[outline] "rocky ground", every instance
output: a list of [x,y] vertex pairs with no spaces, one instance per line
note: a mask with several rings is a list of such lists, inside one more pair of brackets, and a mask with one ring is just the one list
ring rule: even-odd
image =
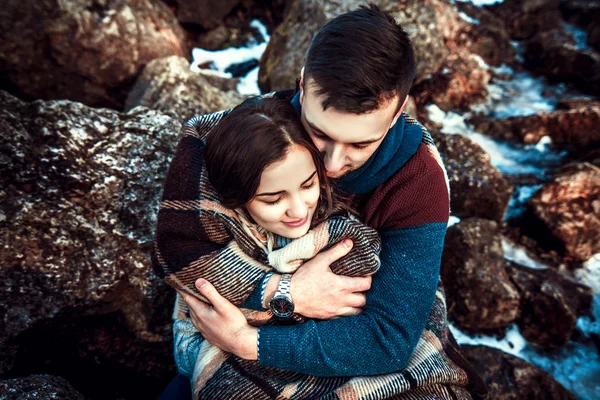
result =
[[[163,180],[176,145],[182,122],[191,115],[232,107],[244,98],[237,91],[237,80],[189,70],[191,48],[219,49],[242,45],[258,35],[249,20],[259,17],[272,36],[259,63],[258,83],[262,91],[293,88],[311,36],[325,21],[362,3],[354,0],[186,1],[175,0],[109,1],[6,0],[0,11],[0,278],[0,399],[134,399],[155,397],[175,373],[171,347],[170,314],[174,293],[151,273],[149,254]],[[528,342],[539,349],[560,349],[579,334],[577,320],[591,313],[595,281],[585,278],[585,262],[600,252],[600,7],[597,1],[565,0],[508,0],[484,7],[447,0],[375,0],[409,31],[418,59],[411,112],[430,128],[447,167],[452,193],[452,214],[461,220],[448,229],[442,265],[450,321],[468,334],[501,334],[514,323]],[[542,177],[501,173],[482,146],[465,136],[441,134],[442,127],[427,110],[433,104],[445,112],[470,113],[468,121],[476,131],[494,140],[529,145],[549,136],[553,147],[565,152],[562,164]],[[464,346],[465,354],[481,372],[494,399],[567,399],[576,398],[547,373],[520,359],[485,346]],[[552,110],[524,116],[499,117],[472,110],[491,96],[489,85],[511,79],[499,66],[509,66],[515,71],[528,71],[563,86],[570,94]],[[525,211],[507,220],[506,213],[513,195],[523,183],[540,186],[525,205]],[[530,256],[549,265],[543,270],[506,260],[506,242],[522,247]],[[591,334],[600,352],[600,336]]]

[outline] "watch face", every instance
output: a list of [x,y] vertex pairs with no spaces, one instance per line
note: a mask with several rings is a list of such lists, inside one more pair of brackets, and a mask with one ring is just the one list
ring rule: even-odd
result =
[[294,309],[293,303],[285,296],[277,296],[272,299],[270,303],[270,307],[274,315],[279,318],[288,318],[292,316]]

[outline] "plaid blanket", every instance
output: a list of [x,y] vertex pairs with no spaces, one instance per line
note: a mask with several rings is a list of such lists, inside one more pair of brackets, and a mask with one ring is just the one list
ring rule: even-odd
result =
[[[284,272],[292,272],[306,260],[348,236],[355,242],[352,252],[331,266],[336,274],[357,276],[375,273],[379,267],[380,240],[374,230],[346,215],[337,215],[313,228],[307,235],[280,248],[276,246],[277,239],[257,226],[249,223],[243,211],[226,209],[220,203],[218,196],[208,180],[203,161],[204,138],[228,111],[193,118],[186,124],[183,136],[167,177],[159,218],[157,242],[153,256],[157,273],[173,286],[188,292],[205,301],[194,286],[195,279],[202,277],[210,281],[224,297],[236,304],[242,304],[268,271],[274,269]],[[199,351],[192,378],[195,397],[199,399],[315,399],[467,399],[472,398],[466,388],[470,378],[460,364],[461,357],[449,340],[447,327],[445,297],[440,280],[435,301],[426,326],[410,361],[405,369],[391,374],[375,376],[329,378],[313,376],[261,366],[257,361],[243,360],[231,354],[226,353],[204,341]],[[186,259],[186,240],[181,238],[182,227],[189,227],[189,237],[198,247],[199,237],[205,250],[200,258]],[[268,312],[244,310],[249,321],[256,325],[273,322]],[[188,319],[186,304],[178,298],[174,313],[175,319]],[[176,251],[179,256],[175,262],[166,263],[161,253],[165,251]],[[170,248],[169,243],[178,243],[179,249]],[[171,232],[177,232],[179,237],[170,239]]]

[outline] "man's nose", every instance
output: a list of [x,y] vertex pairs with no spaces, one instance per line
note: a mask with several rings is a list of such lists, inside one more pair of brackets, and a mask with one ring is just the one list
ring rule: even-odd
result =
[[344,166],[344,153],[343,146],[336,144],[328,146],[325,150],[324,161],[327,172],[335,174],[341,170]]

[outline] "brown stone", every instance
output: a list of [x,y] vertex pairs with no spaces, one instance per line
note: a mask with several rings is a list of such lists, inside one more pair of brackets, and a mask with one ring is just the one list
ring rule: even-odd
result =
[[546,184],[531,197],[529,204],[535,216],[540,219],[550,233],[564,245],[564,254],[578,261],[586,261],[595,254],[600,252],[600,167],[585,162],[570,164],[560,169],[552,180]]
[[519,293],[511,281],[506,271],[501,239],[496,222],[475,218],[470,218],[448,228],[446,236],[441,266],[442,279],[446,290],[449,320],[456,324],[461,330],[472,333],[487,331],[506,327],[516,320],[519,311],[520,297]]
[[492,165],[490,157],[481,147],[470,139],[460,135],[445,135],[432,131],[435,142],[442,156],[443,161],[446,168],[450,184],[451,204],[452,214],[460,218],[477,217],[501,222],[507,209],[512,193],[512,187],[497,168]]
[[549,136],[554,144],[561,147],[568,146],[574,149],[584,149],[598,145],[600,141],[600,106],[597,102],[580,100],[575,103],[563,103],[563,107],[571,107],[569,109],[518,117],[512,117],[500,119],[476,118],[470,121],[478,132],[500,139],[516,141],[526,144],[536,144],[543,136]]
[[592,289],[565,276],[552,268],[542,269],[534,269],[510,263],[507,266],[507,271],[512,281],[520,292],[521,300],[521,308],[517,324],[522,335],[529,343],[542,348],[551,349],[563,346],[569,342],[575,329],[578,317],[591,311],[593,293]]
[[239,4],[242,0],[220,0],[216,1],[206,0],[179,0],[177,6],[177,17],[179,21],[183,23],[197,24],[207,29],[213,29],[223,22],[224,17],[232,11],[235,6]]
[[0,18],[0,72],[2,79],[2,87],[23,98],[34,99],[70,99],[94,106],[105,106],[120,109],[135,77],[148,61],[171,55],[187,55],[184,34],[175,17],[163,2],[150,0],[107,2],[90,0],[72,1],[42,0],[8,0],[3,2]]
[[577,47],[574,38],[562,28],[559,28],[539,33],[528,42],[524,53],[527,68],[544,75],[553,80],[563,82],[572,82],[582,91],[595,95],[600,94],[600,54],[592,49],[581,49]]
[[567,390],[549,374],[519,358],[505,353],[499,350],[484,346],[461,346],[461,351],[486,382],[489,393],[489,399],[500,400],[518,400],[522,399],[535,400],[573,400],[577,398]]
[[528,39],[540,32],[544,32],[552,29],[562,27],[563,23],[559,7],[559,0],[505,0],[497,4],[487,7],[492,13],[505,22],[507,30],[512,38],[518,40]]
[[480,102],[487,97],[487,85],[490,80],[491,75],[486,66],[482,65],[481,58],[462,49],[450,54],[443,62],[442,69],[420,85],[416,85],[413,90],[418,105],[434,103],[443,110],[467,109],[469,105]]
[[186,120],[195,115],[204,114],[231,108],[242,102],[245,97],[232,90],[226,92],[214,86],[206,78],[205,74],[190,71],[189,61],[182,57],[172,56],[166,58],[155,60],[149,63],[144,69],[127,99],[125,109],[129,110],[134,107],[140,105],[168,114],[182,121]]

